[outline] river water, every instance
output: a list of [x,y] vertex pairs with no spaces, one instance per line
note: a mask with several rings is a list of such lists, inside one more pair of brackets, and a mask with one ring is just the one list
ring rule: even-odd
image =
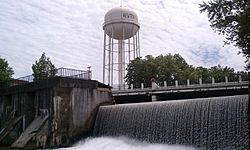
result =
[[177,145],[157,144],[150,143],[146,142],[142,142],[124,137],[120,136],[122,137],[103,137],[93,138],[89,138],[85,140],[80,141],[72,147],[68,148],[62,148],[59,150],[192,150],[195,148]]
[[[157,144],[150,143],[146,142],[142,142],[128,138],[123,136],[119,137],[105,137],[89,138],[82,140],[78,142],[74,145],[72,147],[66,148],[60,148],[55,150],[194,150],[194,148],[190,147],[177,145]],[[13,150],[8,147],[0,147],[0,150]]]

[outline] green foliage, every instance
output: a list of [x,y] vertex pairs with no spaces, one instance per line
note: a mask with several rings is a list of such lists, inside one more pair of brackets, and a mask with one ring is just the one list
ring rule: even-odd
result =
[[11,85],[10,84],[10,83],[12,76],[14,73],[13,69],[10,66],[9,68],[8,62],[4,59],[0,57],[0,88],[5,88]]
[[32,74],[34,77],[34,81],[43,80],[49,77],[54,77],[56,74],[57,73],[55,65],[50,61],[49,57],[46,57],[45,53],[43,53],[39,60],[34,62],[36,63],[32,65],[33,74]]
[[229,79],[234,80],[234,74],[235,76],[234,69],[226,66],[225,68],[224,66],[224,68],[219,65],[218,66],[210,67],[212,68],[208,69],[209,73],[210,76],[216,79],[216,82],[223,82],[225,81],[225,77],[226,75]]
[[237,74],[237,75],[241,75],[242,79],[242,81],[250,81],[250,74],[247,72],[242,71],[238,71]]
[[225,82],[225,76],[227,76],[229,82],[238,81],[238,77],[239,73],[242,77],[242,80],[246,81],[247,76],[247,72],[243,72],[245,71],[235,73],[233,68],[220,66],[220,65],[209,68],[199,67],[194,67],[190,65],[178,54],[173,55],[169,54],[164,56],[162,55],[154,58],[153,56],[149,55],[146,56],[145,59],[137,58],[130,63],[127,68],[126,81],[128,85],[134,84],[132,85],[136,88],[141,87],[141,83],[144,83],[145,87],[151,87],[151,80],[154,79],[158,84],[163,85],[164,81],[166,81],[168,85],[174,85],[176,79],[181,84],[186,84],[187,79],[189,79],[191,84],[199,84],[199,78],[201,78],[203,83],[212,83],[212,76],[216,82]]
[[225,35],[226,35],[226,39],[225,43],[228,44],[233,43],[242,50],[243,55],[246,57],[246,62],[247,64],[246,69],[250,69],[250,0],[214,0],[207,2],[203,2],[203,3],[199,5],[201,13],[202,12],[207,12],[209,20],[211,24],[211,27],[216,31]]
[[161,55],[155,58],[153,56],[149,55],[144,59],[140,58],[138,58],[134,60],[128,65],[127,70],[126,81],[128,85],[133,84],[135,88],[136,87],[140,87],[140,84],[143,83],[145,84],[145,88],[151,86],[151,80],[155,78],[157,82],[161,84],[165,81],[169,84],[174,84],[175,79],[181,82],[182,82],[188,78],[193,78],[196,76],[195,75],[191,73],[194,71],[194,67],[191,66],[187,64],[185,60],[178,54],[173,55],[169,54],[165,56]]

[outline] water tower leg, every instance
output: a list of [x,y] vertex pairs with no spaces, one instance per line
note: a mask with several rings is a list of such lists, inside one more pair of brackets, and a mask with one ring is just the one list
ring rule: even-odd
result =
[[[113,56],[114,52],[114,39],[112,38],[111,43],[112,44],[111,49],[111,86],[113,86],[113,79],[114,81],[113,77],[114,71],[113,73],[114,69],[114,54]],[[112,37],[113,37],[113,27],[112,29]]]
[[124,64],[125,66],[125,62],[124,58],[125,60],[124,56],[125,58],[124,53],[125,53],[124,46],[124,41],[122,40],[118,40],[118,82],[119,86],[122,86],[120,87],[124,86],[124,80],[125,68]]
[[103,83],[105,83],[105,59],[106,55],[105,57],[106,45],[106,33],[104,30],[104,42],[103,55]]
[[139,33],[139,29],[137,33],[138,35],[138,52],[139,56],[137,57],[140,57],[140,42]]
[[112,79],[111,78],[111,37],[109,37],[108,50],[108,84],[110,85],[112,84],[110,84]]
[[137,58],[136,57],[135,52],[136,52],[135,43],[135,36],[133,36],[133,59]]
[[135,42],[136,47],[135,45],[136,49],[136,59],[138,56],[138,38],[136,33],[135,37],[137,38],[135,40],[136,44]]
[[128,39],[128,59],[129,59],[128,63],[130,63],[130,39]]
[[125,71],[126,67],[125,69],[126,65],[126,61],[125,58],[126,54],[125,49],[126,51],[125,37],[125,28],[123,28],[123,33],[122,48],[122,79],[121,77],[122,83],[122,88],[125,89]]

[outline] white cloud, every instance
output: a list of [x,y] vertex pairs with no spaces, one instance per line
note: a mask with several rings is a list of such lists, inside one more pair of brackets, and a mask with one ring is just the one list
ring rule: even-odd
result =
[[[120,1],[112,0],[101,1],[95,0],[76,0],[72,1],[64,0],[55,0],[51,1],[47,0],[40,1],[30,0],[24,0],[20,1],[14,0],[2,0],[0,3],[0,46],[0,55],[8,60],[10,65],[14,68],[15,73],[15,77],[31,74],[31,66],[41,55],[44,51],[58,67],[67,67],[79,69],[86,69],[87,66],[93,66],[93,77],[101,81],[102,74],[103,29],[102,31],[103,18],[106,12],[113,7],[120,5]],[[134,9],[138,14],[141,27],[140,29],[141,45],[141,54],[144,56],[150,54],[156,56],[161,54],[174,53],[179,53],[191,64],[198,66],[205,66],[209,67],[217,64],[226,65],[233,67],[237,70],[243,70],[244,62],[244,57],[235,55],[240,50],[232,46],[227,46],[223,47],[223,36],[220,36],[213,32],[209,25],[206,14],[200,14],[198,6],[202,1],[188,0],[190,1],[162,0],[153,1],[147,0],[128,0],[123,2],[128,7]]]

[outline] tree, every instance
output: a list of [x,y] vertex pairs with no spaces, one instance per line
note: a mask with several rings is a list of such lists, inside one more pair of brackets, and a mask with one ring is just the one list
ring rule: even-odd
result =
[[43,80],[49,77],[54,77],[56,74],[57,73],[55,65],[50,61],[49,57],[46,57],[45,53],[43,53],[39,60],[34,62],[36,63],[32,65],[33,74],[32,74],[34,77],[34,81]]
[[214,0],[207,2],[203,2],[203,3],[199,5],[201,13],[202,12],[207,12],[209,20],[211,24],[212,29],[213,29],[218,32],[223,34],[226,35],[226,39],[225,44],[228,44],[233,43],[242,50],[243,55],[246,57],[246,64],[247,62],[246,69],[249,70],[250,68],[250,0]]
[[11,85],[10,84],[10,83],[12,76],[14,73],[13,69],[10,66],[9,68],[8,62],[4,59],[0,57],[0,88],[5,88]]
[[234,77],[235,73],[234,74],[234,69],[229,67],[223,67],[219,65],[218,66],[214,66],[209,69],[209,75],[215,79],[217,83],[218,82],[223,82],[225,81],[225,77],[229,77],[227,78],[233,81],[235,81]]
[[136,87],[140,87],[141,82],[142,83],[145,83],[146,82],[146,78],[147,78],[145,74],[144,70],[146,66],[146,64],[145,60],[144,60],[140,58],[137,58],[135,59],[128,65],[127,70],[126,81],[128,84],[129,85],[133,84]]
[[173,55],[169,54],[164,56],[162,55],[155,57],[148,55],[144,59],[140,58],[136,58],[136,59],[131,61],[127,68],[126,81],[129,87],[132,83],[135,88],[139,88],[143,82],[145,87],[151,87],[151,80],[154,79],[158,84],[163,85],[164,81],[166,81],[168,85],[174,85],[176,80],[178,80],[179,84],[186,84],[188,78],[191,84],[199,84],[199,78],[201,78],[203,83],[212,83],[212,78],[214,78],[216,82],[225,82],[225,77],[228,77],[228,81],[231,82],[238,81],[238,76],[241,75],[243,81],[247,81],[247,72],[242,71],[235,73],[233,68],[220,66],[220,65],[209,68],[199,67],[194,67],[186,62],[184,58],[180,57],[182,56],[178,54]]
[[210,74],[208,69],[201,66],[197,67],[196,69],[198,76],[198,78],[201,78],[204,83],[211,83],[212,79],[211,80]]
[[150,87],[151,85],[151,79],[155,79],[158,84],[163,84],[164,80],[165,82],[166,80],[169,85],[173,85],[176,79],[177,80],[181,82],[185,82],[187,78],[192,77],[192,72],[194,71],[194,67],[191,66],[187,64],[185,60],[178,54],[173,55],[169,54],[165,56],[161,55],[155,58],[153,56],[149,55],[148,55],[144,58],[146,59],[138,58],[134,60],[128,65],[127,70],[126,81],[128,85],[134,84],[134,87],[140,87],[140,83],[144,83],[145,87]]

